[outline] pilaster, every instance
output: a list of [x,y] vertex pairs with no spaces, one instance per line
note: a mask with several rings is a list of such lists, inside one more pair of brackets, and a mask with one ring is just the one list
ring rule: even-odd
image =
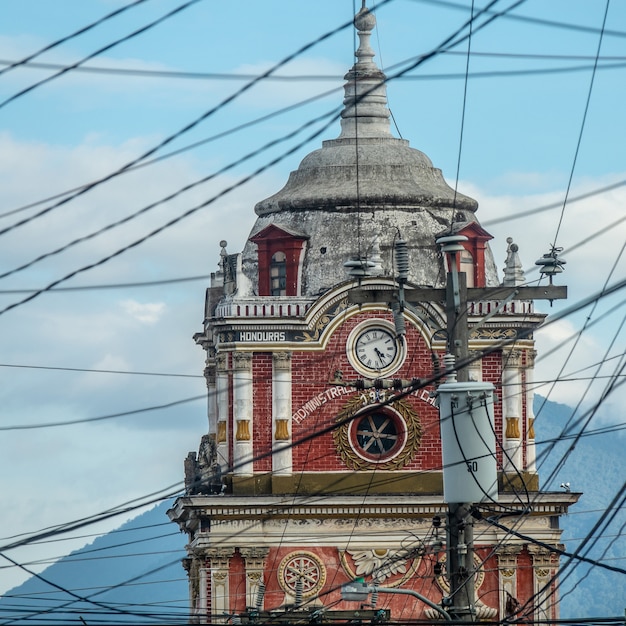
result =
[[252,440],[253,400],[252,355],[245,353],[234,352],[233,357],[233,427],[234,431],[233,454],[233,475],[238,476],[251,476],[253,472],[253,444]]
[[210,564],[210,615],[206,615],[208,623],[226,623],[230,618],[226,616],[230,611],[230,597],[229,580],[230,558],[234,555],[234,550],[230,548],[209,548],[204,553]]
[[292,455],[291,438],[292,426],[291,422],[292,406],[291,400],[292,394],[292,384],[291,353],[285,352],[274,352],[273,357],[272,394],[273,434],[273,442],[272,467],[274,474],[290,475],[292,471]]
[[526,467],[528,472],[536,473],[536,448],[534,424],[535,418],[533,407],[534,403],[534,368],[537,352],[533,350],[526,350],[525,379],[526,422]]
[[246,586],[246,606],[259,608],[262,611],[263,606],[257,607],[257,600],[260,584],[265,582],[263,579],[267,556],[269,552],[269,548],[255,547],[239,548],[239,550],[245,562]]
[[208,433],[217,435],[217,408],[216,385],[216,363],[215,358],[208,356],[206,362],[204,373],[207,389],[207,406],[208,428]]
[[557,617],[558,609],[558,597],[556,589],[553,589],[556,573],[558,566],[558,555],[545,548],[530,543],[527,547],[533,562],[533,591],[535,615],[535,620],[549,620]]
[[229,409],[229,384],[228,361],[228,354],[223,353],[216,356],[216,439],[218,460],[222,474],[227,472],[231,461],[231,457],[229,451],[228,437]]
[[523,416],[522,405],[522,380],[521,373],[523,352],[518,349],[505,349],[502,353],[502,386],[503,408],[503,444],[504,452],[503,465],[506,472],[515,472],[523,470],[522,427],[521,421]]
[[509,545],[503,545],[496,550],[496,554],[498,559],[498,568],[500,597],[499,604],[499,616],[501,620],[514,616],[519,606],[517,584],[517,559],[522,547],[521,545]]

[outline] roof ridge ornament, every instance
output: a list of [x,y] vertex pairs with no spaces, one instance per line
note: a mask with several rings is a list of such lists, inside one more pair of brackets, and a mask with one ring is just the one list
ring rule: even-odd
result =
[[503,286],[517,286],[525,283],[525,278],[524,273],[518,252],[519,248],[517,244],[514,243],[512,237],[508,237],[506,240],[507,244],[507,256],[505,262]]
[[347,82],[344,86],[344,109],[341,114],[341,122],[342,130],[339,139],[360,137],[393,137],[390,130],[390,114],[387,107],[386,76],[373,60],[375,53],[370,42],[372,32],[376,25],[376,17],[365,5],[365,0],[363,0],[361,8],[354,18],[354,23],[359,39],[359,46],[355,53],[356,62],[344,78]]

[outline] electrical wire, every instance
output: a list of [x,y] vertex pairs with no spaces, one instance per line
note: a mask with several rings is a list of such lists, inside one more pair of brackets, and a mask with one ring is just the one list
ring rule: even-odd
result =
[[41,80],[21,90],[0,102],[0,109],[37,88],[63,75],[93,58],[101,54],[146,32],[152,28],[160,24],[202,0],[188,0],[167,13],[127,35],[116,40],[104,46],[73,64],[66,67],[56,73]]
[[[103,183],[110,180],[143,161],[191,130],[226,106],[230,104],[257,84],[305,52],[351,25],[353,21],[349,21],[329,31],[310,42],[302,46],[282,59],[256,78],[250,81],[196,118],[136,158],[109,174],[88,184],[72,195],[67,197],[35,214],[10,226],[0,230],[0,236],[15,229],[84,194]],[[381,0],[382,5],[393,0]],[[200,0],[191,0],[195,3]]]
[[[6,64],[6,67],[0,69],[0,75],[4,74],[18,67],[26,65],[29,66],[31,61],[44,53],[85,33],[93,29],[111,19],[147,1],[148,0],[133,0],[133,1],[107,14],[95,21],[84,26],[70,34],[58,39],[38,50],[17,61],[2,61],[1,64]],[[69,70],[71,68],[57,67],[53,69],[65,69]]]
[[568,181],[561,211],[554,239],[553,247],[557,247],[557,242],[562,224],[569,194],[577,162],[583,135],[589,110],[589,107],[593,90],[598,62],[603,40],[610,3],[610,0],[606,0],[605,9],[600,34],[597,45],[596,56],[588,90],[586,101],[578,135]]

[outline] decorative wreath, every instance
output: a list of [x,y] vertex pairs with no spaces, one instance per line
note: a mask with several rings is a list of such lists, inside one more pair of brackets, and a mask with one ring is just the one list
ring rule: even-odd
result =
[[[419,448],[422,435],[422,427],[419,417],[409,402],[403,399],[398,399],[384,406],[377,406],[384,398],[372,398],[369,407],[365,403],[364,394],[358,394],[348,400],[337,416],[336,421],[342,425],[333,431],[333,437],[338,452],[346,466],[354,470],[378,469],[385,470],[395,470],[400,469],[409,463]],[[368,408],[374,410],[379,414],[385,414],[398,425],[398,445],[389,450],[389,454],[380,454],[379,461],[359,450],[355,437],[356,424],[354,420],[359,420],[368,415]]]

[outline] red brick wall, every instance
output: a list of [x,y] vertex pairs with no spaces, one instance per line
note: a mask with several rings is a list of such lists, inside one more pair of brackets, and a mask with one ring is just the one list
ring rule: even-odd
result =
[[272,448],[272,369],[273,365],[271,353],[256,353],[253,358],[254,406],[253,433],[252,433],[254,449],[253,453],[255,458],[254,465],[254,472],[270,472],[272,468],[271,452]]
[[[349,387],[338,388],[330,383],[338,370],[342,372],[344,380],[354,380],[362,377],[349,363],[346,353],[346,342],[349,334],[355,326],[366,319],[381,318],[391,321],[391,315],[378,311],[358,314],[351,317],[338,327],[330,337],[324,349],[294,352],[292,356],[292,412],[295,417],[292,424],[292,437],[294,442],[300,442],[293,450],[293,471],[334,471],[347,469],[337,454],[330,429],[348,400],[364,392],[358,392]],[[270,353],[256,353],[253,360],[254,394],[254,457],[265,454],[271,449],[272,433],[272,409],[271,390],[272,358]],[[441,453],[438,409],[433,406],[429,397],[431,387],[411,394],[407,399],[420,418],[423,433],[420,450],[412,462],[403,468],[407,470],[441,470]],[[394,378],[420,378],[430,376],[433,370],[431,353],[425,340],[417,328],[407,323],[407,358],[399,371],[393,374]],[[497,395],[501,395],[501,354],[497,352],[483,358],[483,380],[495,383]],[[494,408],[497,437],[502,441],[502,405],[496,401]],[[271,460],[269,456],[255,461],[255,471],[271,471]],[[318,408],[304,407],[312,400],[320,403]],[[498,450],[498,461],[502,463],[502,453]],[[443,355],[438,353],[440,363]]]

